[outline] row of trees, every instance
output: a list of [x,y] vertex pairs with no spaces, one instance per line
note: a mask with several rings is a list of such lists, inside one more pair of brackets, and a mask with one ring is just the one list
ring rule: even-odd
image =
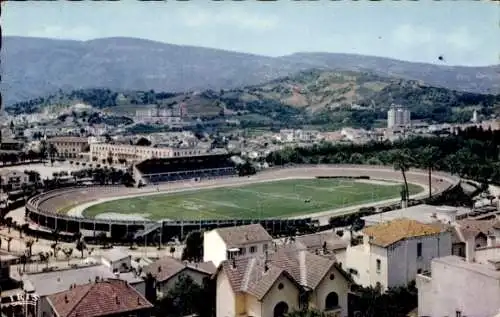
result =
[[392,165],[396,169],[401,171],[406,184],[406,177],[405,172],[412,167],[429,170],[429,180],[433,170],[440,170],[484,183],[490,182],[500,184],[500,131],[485,130],[473,127],[446,137],[417,137],[395,142],[384,141],[380,142],[372,142],[364,144],[335,144],[326,142],[308,147],[287,148],[269,154],[265,160],[272,165],[300,164],[353,164]]

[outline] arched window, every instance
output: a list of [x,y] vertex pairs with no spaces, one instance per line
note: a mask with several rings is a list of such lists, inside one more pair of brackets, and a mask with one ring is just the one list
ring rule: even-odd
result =
[[288,312],[289,307],[288,307],[287,303],[283,302],[280,302],[275,306],[273,316],[276,317],[284,317]]
[[331,310],[338,307],[339,306],[339,302],[338,295],[336,292],[330,292],[327,296],[325,302],[325,310]]

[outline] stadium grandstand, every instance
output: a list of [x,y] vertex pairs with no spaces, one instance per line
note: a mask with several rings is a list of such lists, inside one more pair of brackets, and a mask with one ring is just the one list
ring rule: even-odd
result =
[[137,183],[148,184],[177,181],[189,179],[213,179],[231,176],[237,176],[237,171],[236,164],[231,157],[236,154],[214,154],[191,157],[160,158],[147,159],[135,165],[133,171],[134,178]]

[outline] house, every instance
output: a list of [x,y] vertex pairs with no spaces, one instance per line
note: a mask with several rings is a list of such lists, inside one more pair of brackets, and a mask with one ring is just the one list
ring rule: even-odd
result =
[[493,317],[500,311],[500,260],[498,256],[500,252],[496,251],[496,255],[480,261],[454,256],[449,256],[433,259],[430,271],[417,275],[416,284],[418,290],[418,316],[425,317],[444,316]]
[[119,278],[130,284],[138,291],[145,296],[145,281],[140,277],[133,274],[123,274],[117,275],[110,270],[106,265],[93,265],[74,269],[68,269],[37,273],[27,274],[23,275],[22,279],[23,283],[23,290],[27,293],[40,296],[40,303],[38,307],[40,315],[46,314],[50,314],[50,306],[47,301],[47,296],[64,291],[75,285],[81,285],[100,280],[114,278]]
[[326,232],[321,232],[310,234],[295,237],[295,243],[297,248],[309,251],[309,252],[324,256],[329,257],[336,262],[341,265],[345,264],[346,249],[347,249],[349,243],[345,240],[332,231],[324,231]]
[[307,307],[324,311],[330,316],[336,316],[343,317],[348,315],[348,294],[351,282],[349,276],[330,259],[287,245],[278,248],[267,256],[237,256],[222,262],[215,275],[216,283],[216,317],[242,316],[265,317],[282,317],[288,312],[293,310]]
[[127,254],[122,250],[113,248],[101,253],[100,258],[101,263],[106,266],[109,267],[112,272],[128,272],[132,266],[132,262],[131,255]]
[[456,238],[453,244],[452,254],[458,256],[465,257],[466,246],[467,240],[473,239],[473,244],[475,249],[482,248],[495,245],[500,244],[500,236],[495,228],[499,226],[500,222],[496,219],[484,220],[464,219],[462,220],[458,220],[454,226],[454,234]]
[[204,257],[204,262],[212,262],[215,266],[219,266],[221,262],[229,259],[236,250],[240,257],[249,257],[259,255],[264,255],[267,250],[272,246],[273,239],[266,230],[259,224],[248,225],[220,228],[204,233],[204,241],[203,245]]
[[406,218],[403,218],[365,228],[362,232],[363,241],[359,244],[350,245],[347,250],[346,259],[346,266],[353,276],[355,282],[366,287],[370,286],[379,287],[383,291],[390,287],[407,285],[411,281],[415,279],[416,274],[430,269],[431,260],[436,257],[451,255],[451,235],[449,231],[436,224],[426,224]]
[[151,316],[153,305],[125,281],[111,279],[74,286],[67,290],[48,296],[48,302],[52,311],[46,316],[69,317],[127,317],[132,316],[143,317],[147,317]]
[[14,170],[1,170],[0,173],[0,184],[1,186],[9,188],[11,190],[18,190],[22,188],[23,184],[28,184],[30,181],[29,175],[23,172],[24,171]]
[[190,263],[181,261],[172,257],[166,256],[145,267],[143,273],[146,274],[150,273],[154,277],[156,285],[157,295],[159,297],[165,296],[174,286],[181,275],[186,275],[192,278],[194,282],[200,285],[200,286],[204,284],[204,278],[210,278],[213,273],[215,273],[216,269],[212,262]]

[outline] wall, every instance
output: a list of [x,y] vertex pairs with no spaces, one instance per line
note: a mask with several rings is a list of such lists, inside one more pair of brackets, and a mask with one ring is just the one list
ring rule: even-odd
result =
[[245,299],[246,313],[248,316],[259,317],[266,317],[262,315],[262,313],[263,309],[262,304],[257,298],[251,295],[247,294],[246,293]]
[[[313,293],[311,299],[311,303],[313,303],[316,308],[322,311],[325,310],[325,302],[327,295],[331,292],[336,292],[338,296],[341,315],[339,315],[343,317],[348,315],[348,302],[347,295],[349,291],[349,285],[347,281],[336,269],[332,269],[331,271],[327,273],[316,289]],[[333,280],[329,279],[331,274],[333,274],[334,278]]]
[[[299,290],[296,285],[287,278],[282,275],[275,283],[269,291],[267,295],[263,298],[262,303],[263,310],[262,311],[262,317],[273,317],[274,309],[277,304],[282,301],[287,303],[290,311],[294,310],[299,308]],[[284,287],[280,290],[278,286],[281,282]]]
[[462,311],[462,316],[479,317],[490,317],[495,315],[500,308],[500,303],[497,298],[500,298],[500,284],[498,279],[491,278],[485,274],[480,273],[455,265],[450,265],[435,261],[432,265],[432,279],[430,283],[424,287],[419,289],[419,316],[455,316],[457,311]]
[[[371,286],[375,286],[377,282],[381,283],[383,287],[387,286],[387,250],[373,245],[363,243],[363,244],[348,247],[346,255],[346,262],[345,266],[348,271],[351,267],[356,270],[358,274],[353,274],[353,278],[356,283],[366,287]],[[381,259],[381,267],[380,272],[377,272],[376,267],[376,260]]]
[[227,252],[226,244],[215,230],[204,233],[203,252],[203,261],[205,262],[212,261],[217,268],[220,264],[220,263],[227,259],[226,250]]
[[145,296],[146,292],[146,283],[144,282],[141,282],[137,283],[131,284],[132,287],[138,291],[141,295]]
[[235,294],[234,294],[231,286],[226,274],[221,270],[216,278],[216,317],[232,317],[236,316],[235,311],[235,305],[236,307],[235,298]]
[[[433,258],[441,257],[451,255],[452,248],[451,243],[451,236],[449,232],[444,232],[438,235],[417,238],[413,238],[401,241],[388,248],[389,252],[388,281],[388,286],[394,286],[405,285],[409,282],[415,279],[416,275],[419,271],[428,271],[431,267],[431,262]],[[422,256],[417,258],[417,244],[422,242]]]

